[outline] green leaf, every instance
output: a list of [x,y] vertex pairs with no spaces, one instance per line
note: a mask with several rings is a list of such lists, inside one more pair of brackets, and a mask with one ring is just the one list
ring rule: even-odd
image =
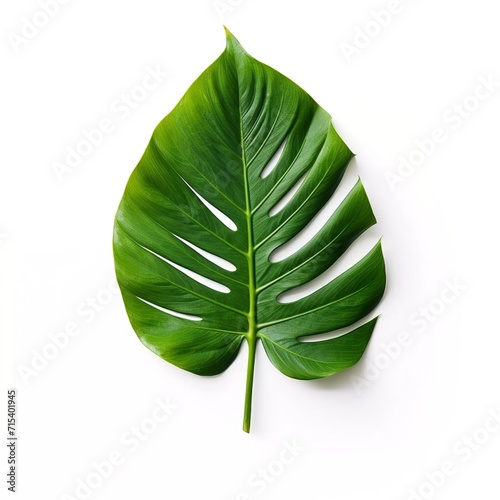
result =
[[[260,339],[271,362],[285,375],[302,380],[326,377],[355,364],[361,358],[376,324],[376,318],[350,331],[326,340],[304,339],[308,336],[345,329],[367,316],[381,299],[385,286],[385,269],[380,242],[362,260],[318,290],[296,301],[279,301],[281,294],[310,282],[331,267],[359,235],[376,222],[362,184],[358,182],[318,233],[297,251],[281,260],[270,259],[271,254],[304,230],[335,192],[353,155],[333,128],[330,115],[291,80],[248,55],[228,31],[225,52],[196,80],[170,114],[157,127],[144,154],[128,182],[115,219],[114,253],[117,276],[130,322],[142,342],[157,355],[179,367],[200,375],[215,375],[229,368],[245,339],[249,350],[243,430],[249,431],[256,345]],[[272,170],[268,165],[275,155],[280,157]],[[299,185],[286,204],[283,198]]]

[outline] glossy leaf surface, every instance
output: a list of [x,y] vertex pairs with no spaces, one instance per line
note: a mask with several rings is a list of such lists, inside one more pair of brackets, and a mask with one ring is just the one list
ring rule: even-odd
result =
[[[200,375],[213,375],[223,372],[233,362],[244,340],[248,342],[249,351],[244,423],[244,430],[249,431],[256,344],[261,341],[271,362],[286,376],[304,380],[329,376],[355,364],[363,354],[375,326],[376,318],[329,340],[304,341],[308,336],[335,331],[351,326],[369,314],[382,297],[385,286],[385,269],[380,242],[358,263],[315,292],[293,302],[278,300],[283,293],[306,284],[330,268],[358,236],[376,222],[360,180],[314,237],[293,254],[281,260],[270,258],[271,254],[302,232],[334,194],[353,155],[333,128],[330,116],[305,91],[276,71],[252,58],[228,31],[226,50],[193,84],[170,114],[158,125],[145,152],[129,180],[115,219],[114,246],[116,273],[130,321],[140,340],[155,353],[176,366]],[[271,169],[272,157],[279,157]]]

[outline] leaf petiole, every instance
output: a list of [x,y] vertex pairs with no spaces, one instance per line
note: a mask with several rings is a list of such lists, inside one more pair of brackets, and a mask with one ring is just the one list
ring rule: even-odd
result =
[[251,416],[252,402],[253,384],[257,338],[254,331],[249,333],[251,334],[247,337],[248,345],[248,355],[247,376],[246,381],[245,404],[244,409],[243,430],[248,433],[250,432]]

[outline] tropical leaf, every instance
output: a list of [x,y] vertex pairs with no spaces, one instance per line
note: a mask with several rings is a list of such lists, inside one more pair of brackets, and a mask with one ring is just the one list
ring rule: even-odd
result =
[[[221,56],[195,81],[170,114],[157,127],[144,154],[129,180],[115,219],[114,248],[116,272],[129,319],[140,340],[157,355],[179,367],[200,375],[215,375],[229,368],[245,339],[248,344],[248,367],[243,428],[249,432],[256,345],[260,339],[271,362],[285,375],[302,380],[326,377],[355,364],[361,358],[375,326],[376,318],[329,340],[304,341],[308,336],[346,329],[368,315],[381,299],[385,286],[385,269],[380,242],[362,260],[318,290],[296,301],[280,301],[281,294],[310,282],[331,267],[357,237],[376,222],[360,180],[317,234],[293,254],[277,262],[271,255],[305,229],[335,192],[353,155],[333,128],[330,116],[307,93],[283,75],[248,55],[235,38],[227,31],[227,47]],[[272,157],[280,157],[271,169]]]

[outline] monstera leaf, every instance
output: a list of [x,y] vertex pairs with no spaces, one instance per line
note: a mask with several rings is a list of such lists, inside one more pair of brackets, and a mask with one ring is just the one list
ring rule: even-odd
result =
[[[278,72],[252,58],[229,32],[225,52],[196,80],[170,114],[157,127],[144,154],[128,182],[115,219],[114,248],[116,272],[129,319],[140,340],[157,355],[179,367],[200,375],[216,375],[230,367],[244,340],[248,345],[248,367],[243,428],[249,432],[255,356],[257,345],[260,340],[270,360],[284,375],[302,380],[326,377],[355,364],[361,358],[375,326],[376,318],[326,340],[306,339],[310,336],[346,328],[367,316],[381,299],[385,286],[385,269],[380,242],[362,260],[318,290],[296,301],[279,299],[285,292],[306,284],[330,268],[360,234],[376,222],[366,195],[359,181],[316,235],[293,254],[279,260],[272,253],[304,231],[336,190],[353,155],[333,128],[330,115],[297,85]],[[280,157],[270,168],[270,159]]]

